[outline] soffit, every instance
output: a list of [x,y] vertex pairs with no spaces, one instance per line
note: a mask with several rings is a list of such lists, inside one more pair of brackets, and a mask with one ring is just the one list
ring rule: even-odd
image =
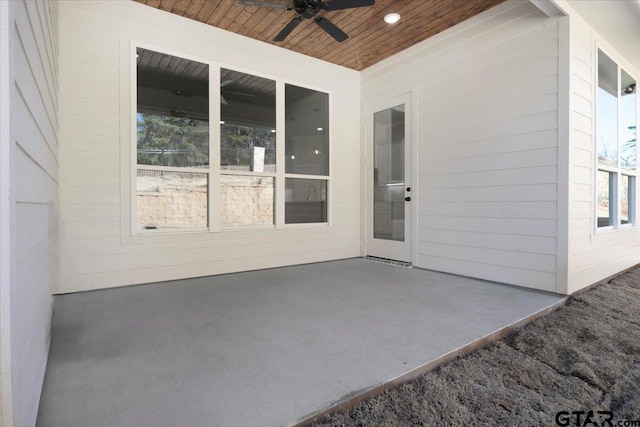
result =
[[616,2],[599,0],[591,0],[587,1],[572,1],[568,4],[577,11],[580,15],[636,68],[640,70],[640,36],[640,1],[629,0]]
[[[350,36],[345,42],[338,43],[310,20],[301,23],[284,42],[272,42],[273,37],[298,14],[292,11],[251,6],[241,6],[234,0],[134,0],[140,3],[242,35],[356,70],[360,71],[484,11],[506,0],[376,0],[375,6],[326,12],[320,12]],[[390,25],[383,22],[383,17],[390,12],[399,13],[403,18],[396,24]],[[290,5],[294,0],[269,0],[275,3]]]

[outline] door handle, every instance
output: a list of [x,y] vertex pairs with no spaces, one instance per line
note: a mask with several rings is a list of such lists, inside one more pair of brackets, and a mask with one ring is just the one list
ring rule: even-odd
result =
[[411,197],[408,196],[403,199],[407,202],[411,201]]

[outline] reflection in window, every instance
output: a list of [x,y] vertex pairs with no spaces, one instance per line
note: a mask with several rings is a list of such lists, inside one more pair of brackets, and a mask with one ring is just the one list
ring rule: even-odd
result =
[[221,175],[221,186],[220,190],[221,206],[221,221],[223,226],[268,225],[274,225],[274,177],[231,175]]
[[635,205],[630,188],[635,188],[635,177],[626,175],[623,175],[621,182],[621,209],[620,214],[621,224],[627,224],[631,223],[634,216],[634,211]]
[[184,117],[177,117],[161,114],[138,112],[137,117],[137,139],[138,143],[137,156],[138,165],[168,166],[173,167],[201,167],[208,166],[209,160],[209,129],[207,121]]
[[328,94],[287,84],[285,84],[285,110],[286,164],[285,173],[300,174],[329,176],[329,100]]
[[597,227],[610,227],[617,229],[624,225],[635,223],[635,208],[637,153],[637,95],[636,80],[598,48],[598,86],[596,111],[598,160],[596,185]]
[[276,86],[275,81],[231,70],[221,69],[220,97],[221,105],[221,139],[220,143],[221,167],[222,171],[251,171],[261,173],[275,173],[276,155]]
[[208,178],[206,174],[138,169],[137,174],[137,223],[139,228],[150,230],[155,229],[188,228],[206,228],[208,224]]
[[404,180],[405,176],[404,168],[405,160],[405,105],[399,105],[394,107],[379,111],[374,114],[374,172],[373,176],[374,182],[373,190],[374,194],[373,207],[373,238],[400,241],[405,241],[405,184]]
[[617,105],[618,99],[618,72],[617,65],[606,55],[602,51],[598,51],[598,79],[597,108],[598,112],[597,121],[598,161],[601,165],[617,166],[618,148],[618,109]]
[[289,224],[300,223],[318,223],[327,222],[327,181],[318,179],[285,178],[285,223]]
[[[137,182],[136,211],[137,229],[185,228],[206,228],[208,224],[209,123],[209,68],[207,64],[137,47],[136,54],[137,81],[136,85],[137,105],[136,113],[137,165]],[[186,172],[185,168],[202,169],[202,173]]]
[[597,178],[596,186],[597,196],[597,213],[598,227],[606,227],[614,225],[613,211],[615,204],[613,197],[615,193],[614,189],[615,181],[615,175],[616,174],[604,171],[597,171]]
[[636,152],[637,130],[637,98],[636,81],[628,74],[623,70],[621,70],[621,96],[620,117],[621,123],[620,130],[621,150],[620,159],[622,168],[628,170],[632,170],[636,169]]

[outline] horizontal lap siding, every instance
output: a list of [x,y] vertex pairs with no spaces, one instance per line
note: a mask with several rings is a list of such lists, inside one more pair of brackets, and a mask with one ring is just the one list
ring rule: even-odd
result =
[[621,62],[625,60],[613,50],[606,47],[606,40],[577,15],[571,15],[571,94],[570,200],[571,204],[569,219],[570,230],[569,251],[569,292],[573,292],[611,276],[625,269],[640,263],[640,235],[637,227],[619,231],[595,233],[595,176],[596,172],[595,95],[597,84],[596,70],[597,42],[608,55],[628,72],[640,79],[638,71]]
[[[61,6],[61,66],[63,70],[61,107],[64,114],[62,133],[62,152],[63,171],[61,192],[62,206],[62,292],[68,292],[184,278],[360,256],[360,137],[358,123],[360,108],[360,73],[290,52],[132,2],[88,2],[62,1]],[[122,158],[127,156],[129,135],[122,133],[120,93],[129,70],[121,70],[122,55],[131,40],[218,62],[222,66],[234,67],[330,92],[332,113],[331,192],[330,196],[331,226],[314,226],[283,230],[249,231],[185,234],[176,237],[162,236],[155,242],[123,239],[123,191],[130,183],[123,181]]]
[[507,2],[363,72],[363,96],[365,105],[412,90],[417,94],[417,182],[413,208],[417,210],[417,266],[550,291],[556,291],[558,170],[557,157],[558,99],[558,20],[548,18],[528,2]]
[[20,1],[13,2],[15,25],[13,29],[13,64],[15,83],[12,97],[14,133],[13,160],[14,164],[15,246],[12,251],[14,275],[11,291],[11,316],[13,411],[15,425],[34,426],[48,353],[51,315],[51,294],[58,286],[58,186],[59,178],[58,141],[57,22],[57,3],[47,1]]

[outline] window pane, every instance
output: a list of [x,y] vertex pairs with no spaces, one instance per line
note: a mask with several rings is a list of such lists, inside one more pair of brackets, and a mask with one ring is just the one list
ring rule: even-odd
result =
[[636,170],[636,151],[637,129],[637,94],[636,81],[623,70],[621,72],[621,127],[620,131],[621,135],[621,167],[628,170]]
[[203,167],[209,165],[209,126],[208,65],[193,61],[145,49],[137,48],[137,163],[144,165],[183,167]]
[[274,178],[270,177],[241,176],[237,175],[221,175],[221,220],[223,226],[264,225],[274,225]]
[[608,172],[598,170],[597,175],[596,189],[597,195],[597,213],[598,227],[602,227],[613,226],[613,210],[615,205],[613,197],[614,191],[615,174]]
[[220,92],[221,96],[221,170],[236,170],[275,173],[276,153],[276,86],[275,81],[221,68]]
[[617,142],[618,134],[617,130],[618,126],[617,97],[618,99],[618,69],[616,64],[606,55],[602,51],[598,50],[598,86],[597,95],[598,99],[597,106],[597,126],[598,162],[604,165],[617,166],[618,146]]
[[287,84],[285,88],[285,110],[286,124],[285,128],[286,154],[286,173],[318,175],[329,176],[329,99],[328,94]]
[[621,211],[620,215],[621,219],[621,224],[628,224],[634,222],[634,199],[633,195],[635,187],[635,177],[632,176],[622,175],[621,190]]
[[287,224],[298,223],[312,223],[327,222],[327,180],[285,178],[285,221]]
[[209,135],[208,122],[199,120],[144,113],[138,113],[137,118],[138,147],[137,156],[137,164],[144,165],[178,167],[207,167],[209,162],[208,146],[209,142]]
[[208,184],[207,174],[143,170],[137,170],[137,220],[138,228],[143,229],[201,228],[206,228],[208,224],[208,213],[207,206]]
[[405,241],[405,184],[404,180],[405,132],[405,105],[399,105],[392,108],[376,112],[374,116],[374,207],[373,232],[374,238],[401,241]]

